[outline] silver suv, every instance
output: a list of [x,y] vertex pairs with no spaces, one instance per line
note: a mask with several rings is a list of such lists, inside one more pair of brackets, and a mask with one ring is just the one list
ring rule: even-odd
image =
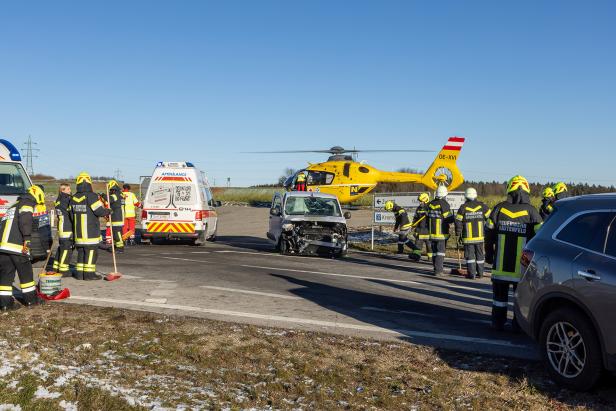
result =
[[519,324],[524,331],[539,342],[541,355],[550,373],[557,382],[572,389],[587,390],[594,386],[604,369],[616,372],[616,194],[601,194],[569,198],[556,203],[555,211],[547,220],[535,238],[530,241],[523,252],[521,264],[523,277],[517,288],[515,303],[515,312]]

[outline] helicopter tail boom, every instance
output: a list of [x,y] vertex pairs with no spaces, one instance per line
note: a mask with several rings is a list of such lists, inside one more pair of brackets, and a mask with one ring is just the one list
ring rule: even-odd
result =
[[449,190],[453,190],[460,186],[464,181],[463,176],[457,166],[457,160],[465,140],[463,137],[450,137],[436,157],[434,161],[421,179],[421,183],[431,189],[435,189],[440,185],[445,185]]

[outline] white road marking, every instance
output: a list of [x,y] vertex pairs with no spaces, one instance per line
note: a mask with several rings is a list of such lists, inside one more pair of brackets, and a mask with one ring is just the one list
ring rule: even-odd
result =
[[272,256],[281,257],[281,255],[279,254],[270,253],[262,252],[249,252],[245,251],[225,250],[224,250],[213,251],[216,253],[229,253],[242,254],[257,255],[261,255]]
[[347,329],[361,331],[390,334],[403,336],[455,341],[469,343],[475,343],[512,348],[528,349],[527,345],[515,344],[509,341],[456,335],[435,333],[402,329],[390,329],[369,325],[356,324],[290,317],[252,313],[213,309],[172,304],[163,304],[150,302],[146,302],[82,296],[71,296],[72,300],[101,303],[135,306],[153,308],[159,308],[202,313],[207,314],[256,319],[284,323],[292,323],[300,325],[310,325],[330,328]]
[[150,298],[143,300],[148,303],[162,304],[166,304],[167,300],[166,298]]
[[138,281],[142,282],[159,283],[176,283],[176,281],[172,280],[166,280],[148,279],[139,279]]
[[193,254],[208,254],[212,252],[209,251],[193,251],[189,253]]
[[222,287],[212,286],[199,286],[199,288],[211,289],[213,290],[224,291],[256,295],[279,298],[283,299],[296,300],[301,300],[301,297],[279,294],[263,292],[254,291],[239,289]]
[[140,279],[143,277],[138,276],[123,274],[122,277],[122,279]]
[[267,270],[283,271],[313,274],[330,276],[351,278],[371,280],[387,281],[400,283],[413,284],[422,284],[414,281],[406,280],[402,280],[386,279],[374,277],[366,276],[360,276],[345,274],[336,273],[332,273],[313,271],[284,268],[269,267],[249,265],[241,265],[241,267],[262,269]]
[[170,257],[163,256],[159,258],[162,258],[167,259],[185,261],[194,262],[205,263],[209,261],[205,260],[187,259],[186,258]]

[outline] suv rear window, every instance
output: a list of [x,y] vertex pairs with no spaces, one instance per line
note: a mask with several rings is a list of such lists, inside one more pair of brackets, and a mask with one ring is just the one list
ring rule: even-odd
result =
[[589,212],[576,217],[557,233],[556,239],[600,253],[604,253],[604,247],[607,233],[607,229],[614,218],[616,214],[612,212]]

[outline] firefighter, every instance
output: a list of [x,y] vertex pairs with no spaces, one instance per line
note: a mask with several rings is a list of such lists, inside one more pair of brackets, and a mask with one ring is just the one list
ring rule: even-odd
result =
[[122,194],[124,198],[124,214],[125,218],[122,233],[124,239],[128,237],[130,246],[135,244],[136,215],[136,208],[142,208],[142,205],[135,194],[131,190],[130,184],[124,184]]
[[107,201],[111,210],[111,214],[109,223],[111,227],[111,237],[115,247],[116,252],[120,253],[124,253],[124,243],[122,234],[123,230],[125,217],[124,210],[125,203],[120,186],[116,180],[110,180],[107,185],[109,193],[109,197]]
[[60,184],[59,193],[55,203],[55,207],[57,218],[57,230],[59,241],[59,245],[57,249],[53,265],[53,269],[64,277],[70,276],[70,262],[74,246],[73,233],[73,225],[72,216],[70,212],[71,188],[69,184]]
[[404,254],[404,249],[405,245],[413,250],[409,257],[417,262],[421,257],[421,250],[417,247],[415,245],[408,236],[413,226],[409,219],[407,211],[393,202],[395,201],[387,200],[384,207],[385,211],[392,212],[395,217],[395,223],[393,231],[398,234],[397,248],[397,254]]
[[[541,225],[542,221],[538,211],[530,204],[530,187],[528,181],[523,177],[518,175],[510,179],[507,186],[507,200],[494,207],[486,225],[486,261],[492,264],[493,303],[492,308],[492,327],[497,330],[503,330],[507,318],[508,296],[510,285],[515,290],[522,275],[520,271],[520,260],[522,251],[525,245],[535,234]],[[519,330],[515,317],[512,326],[514,330]]]
[[434,275],[437,276],[443,273],[444,260],[446,255],[446,243],[449,237],[449,226],[454,221],[453,214],[449,205],[446,200],[448,193],[446,186],[438,186],[435,197],[428,205],[428,213],[430,237],[433,257]]
[[554,185],[553,189],[555,200],[553,201],[556,201],[569,197],[567,185],[563,182],[559,182]]
[[295,191],[307,191],[306,177],[305,173],[302,172],[297,175],[295,187]]
[[0,233],[2,241],[0,243],[0,310],[5,311],[19,308],[12,296],[12,286],[17,270],[22,295],[21,299],[24,305],[30,306],[42,303],[41,299],[36,295],[36,291],[31,260],[31,244],[33,229],[33,214],[38,206],[45,204],[45,196],[40,187],[33,185],[28,190],[27,194],[20,196],[15,204],[7,210],[0,223]]
[[98,255],[98,245],[101,240],[100,225],[99,218],[107,216],[111,213],[110,209],[105,208],[101,199],[92,189],[92,181],[89,175],[84,172],[79,175],[76,179],[77,191],[70,201],[70,209],[74,225],[74,235],[75,247],[78,254],[75,278],[81,280],[100,280],[102,277],[96,274],[96,262]]
[[474,279],[477,277],[482,278],[484,270],[484,232],[485,224],[491,212],[490,208],[484,203],[477,200],[477,190],[471,187],[466,189],[465,194],[466,201],[459,209],[456,215],[455,227],[456,235],[460,244],[464,247],[464,255],[468,272],[467,278]]
[[432,250],[430,240],[430,234],[428,222],[428,204],[430,201],[430,197],[429,193],[425,192],[418,196],[419,205],[416,210],[413,219],[412,225],[415,230],[415,236],[416,240],[415,245],[420,253],[425,246],[428,259],[432,261]]
[[553,203],[555,200],[555,195],[552,187],[547,187],[543,190],[542,197],[542,203],[539,212],[544,221],[553,211]]

